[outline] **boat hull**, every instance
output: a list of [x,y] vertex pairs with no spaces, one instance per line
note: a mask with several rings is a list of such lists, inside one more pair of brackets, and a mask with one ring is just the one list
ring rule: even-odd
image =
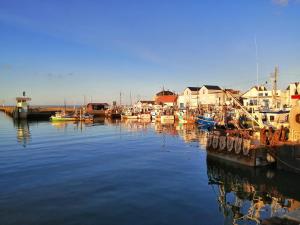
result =
[[53,117],[49,118],[52,120],[50,121],[56,121],[54,122],[63,121],[76,121],[79,119],[77,118],[62,118],[64,117],[60,118]]
[[121,118],[124,119],[138,119],[138,116],[132,116],[122,115]]
[[173,115],[162,115],[160,118],[160,122],[163,123],[174,123],[175,119]]
[[208,129],[213,128],[216,124],[216,122],[210,118],[202,117],[198,117],[198,118],[197,122],[200,127],[204,129]]

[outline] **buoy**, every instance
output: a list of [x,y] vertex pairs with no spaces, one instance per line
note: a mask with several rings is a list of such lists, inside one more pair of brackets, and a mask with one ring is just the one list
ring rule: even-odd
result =
[[226,136],[220,136],[219,141],[219,149],[221,150],[225,150],[226,146]]
[[213,149],[217,149],[218,148],[219,138],[217,135],[214,135],[213,138],[213,142],[212,143]]
[[242,146],[242,140],[244,139],[236,137],[235,140],[235,153],[238,154],[241,152]]
[[227,137],[227,151],[230,152],[233,150],[234,142],[234,138],[232,137]]
[[247,156],[248,155],[250,151],[251,141],[248,139],[243,139],[243,155]]

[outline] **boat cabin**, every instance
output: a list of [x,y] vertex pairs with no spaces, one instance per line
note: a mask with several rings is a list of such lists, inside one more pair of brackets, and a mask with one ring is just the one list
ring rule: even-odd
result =
[[271,110],[269,111],[261,111],[260,113],[262,122],[266,125],[268,126],[272,126],[276,128],[280,128],[282,126],[288,126],[289,111],[280,110],[276,111],[271,111]]
[[86,112],[92,115],[97,116],[105,116],[105,112],[109,107],[110,106],[106,103],[88,103],[86,108]]
[[31,101],[31,98],[27,97],[26,96],[25,92],[23,92],[23,96],[21,97],[17,97],[16,100],[16,106],[13,112],[13,118],[18,120],[21,119],[27,119],[29,105],[28,107],[28,101]]
[[27,112],[28,110],[28,102],[29,100],[30,102],[31,98],[25,97],[17,97],[16,100],[16,107],[18,108],[19,112],[20,110],[23,111]]
[[88,103],[87,106],[87,111],[101,110],[105,110],[108,109],[109,105],[106,103]]

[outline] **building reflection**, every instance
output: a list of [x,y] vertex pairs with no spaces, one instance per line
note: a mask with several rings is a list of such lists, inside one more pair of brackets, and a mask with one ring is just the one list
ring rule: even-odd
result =
[[17,135],[17,139],[18,143],[19,143],[24,147],[28,146],[26,145],[30,142],[31,136],[28,121],[26,120],[20,120],[18,121],[14,121],[14,126],[16,129]]
[[268,168],[253,168],[237,166],[238,165],[227,164],[216,159],[208,157],[207,160],[207,174],[209,182],[216,195],[216,197],[220,213],[224,215],[225,224],[239,224],[243,221],[247,221],[256,224],[260,224],[262,220],[273,216],[280,216],[287,212],[300,207],[300,193],[291,189],[291,187],[299,187],[299,180],[295,175],[295,179],[291,179],[292,174],[287,177],[285,173],[277,170],[272,170]]
[[[192,143],[190,142],[198,143],[200,148],[204,149],[206,142],[207,138],[207,134],[205,131],[201,131],[195,124],[188,124],[166,123],[165,124],[159,123],[155,123],[150,120],[120,120],[110,119],[98,118],[92,122],[65,121],[50,122],[51,126],[56,129],[65,132],[69,129],[81,131],[89,127],[103,125],[118,127],[120,128],[120,130],[132,132],[145,132],[149,130],[154,131],[159,134],[162,134],[168,136],[179,136],[186,143]],[[21,143],[25,148],[30,140],[30,124],[25,120],[23,121],[15,121],[14,123],[17,130],[17,134],[18,142]],[[31,122],[31,126],[34,122]]]
[[[133,132],[143,131],[147,131],[149,129],[154,129],[155,133],[171,136],[178,136],[183,139],[184,143],[198,143],[200,148],[204,149],[207,141],[207,137],[208,133],[206,131],[200,130],[196,124],[192,124],[164,123],[154,123],[149,120],[150,121],[135,119],[137,120],[128,120],[122,121],[118,124],[127,130]],[[106,123],[110,124],[110,121],[106,121]]]

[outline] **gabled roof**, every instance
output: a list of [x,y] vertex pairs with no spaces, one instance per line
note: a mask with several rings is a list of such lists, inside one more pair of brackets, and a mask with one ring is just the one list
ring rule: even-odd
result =
[[192,91],[199,91],[201,88],[202,87],[186,87]]
[[213,85],[202,85],[205,87],[209,90],[222,90],[219,86]]
[[257,87],[258,86],[254,86],[252,87],[241,95],[242,99],[244,95],[245,95],[253,89],[253,88],[257,90],[258,91],[267,91],[267,88],[265,86],[261,86]]
[[251,88],[250,90],[253,88],[254,88],[259,91],[267,91],[267,88],[264,86],[255,86]]

